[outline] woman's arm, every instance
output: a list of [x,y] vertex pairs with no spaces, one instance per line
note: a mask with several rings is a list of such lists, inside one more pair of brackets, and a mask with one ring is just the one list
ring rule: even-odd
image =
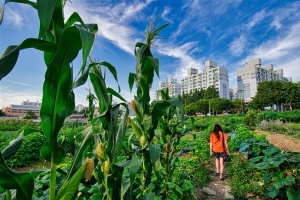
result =
[[212,156],[213,155],[212,142],[210,139],[210,156]]
[[225,142],[226,153],[229,155],[230,155],[228,145],[227,140],[223,141]]

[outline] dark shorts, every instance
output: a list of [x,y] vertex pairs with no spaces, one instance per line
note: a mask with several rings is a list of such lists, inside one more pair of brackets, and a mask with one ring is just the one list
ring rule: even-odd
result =
[[224,158],[224,154],[226,153],[222,152],[213,152],[213,154],[215,157],[216,158]]

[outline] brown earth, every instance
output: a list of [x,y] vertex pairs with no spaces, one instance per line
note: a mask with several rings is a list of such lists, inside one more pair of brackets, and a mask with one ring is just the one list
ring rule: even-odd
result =
[[290,137],[282,134],[274,134],[270,132],[262,130],[256,130],[253,132],[256,132],[258,134],[264,134],[268,137],[266,139],[275,146],[285,151],[294,152],[300,152],[300,140],[295,138]]

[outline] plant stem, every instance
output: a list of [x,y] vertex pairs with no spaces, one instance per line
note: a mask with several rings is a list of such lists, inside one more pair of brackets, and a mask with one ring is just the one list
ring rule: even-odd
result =
[[51,168],[51,172],[50,187],[50,194],[49,198],[50,200],[54,200],[55,199],[55,195],[56,179],[56,169],[57,165],[55,163],[54,165],[53,159],[52,157]]
[[10,190],[6,190],[5,200],[6,199],[7,200],[11,200],[11,194]]

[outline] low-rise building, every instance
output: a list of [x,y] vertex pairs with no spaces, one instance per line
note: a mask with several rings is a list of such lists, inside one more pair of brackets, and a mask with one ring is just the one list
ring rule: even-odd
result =
[[11,104],[7,107],[2,108],[2,112],[3,112],[7,115],[5,116],[14,117],[23,117],[28,113],[26,112],[31,111],[38,117],[40,117],[40,106],[32,105],[19,105]]

